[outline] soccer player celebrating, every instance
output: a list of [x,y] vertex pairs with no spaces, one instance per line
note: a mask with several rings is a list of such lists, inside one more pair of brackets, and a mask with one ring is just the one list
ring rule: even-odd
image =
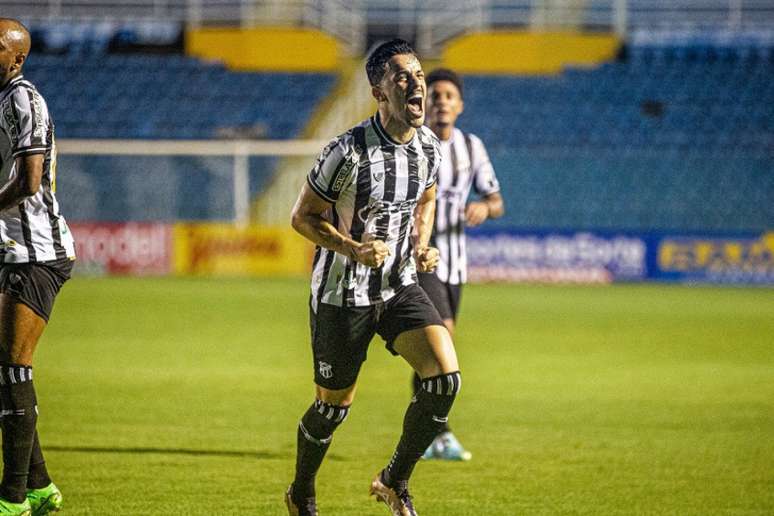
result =
[[369,492],[389,507],[393,515],[416,515],[408,489],[409,479],[418,460],[438,433],[446,419],[462,383],[452,338],[425,292],[416,284],[416,272],[431,272],[438,262],[438,250],[429,246],[435,207],[436,178],[440,160],[438,139],[424,125],[426,86],[422,67],[410,44],[397,38],[379,46],[368,56],[366,71],[379,109],[372,117],[333,140],[322,152],[293,208],[292,225],[300,234],[317,244],[311,284],[310,319],[317,398],[299,421],[297,437],[298,446],[295,479],[285,494],[290,515],[317,515],[314,478],[330,445],[334,431],[346,418],[353,402],[358,374],[373,336],[378,332],[391,353],[401,356],[418,374],[423,383],[406,410],[402,434],[389,464],[372,481]]
[[75,255],[73,239],[62,217],[54,194],[56,157],[52,124],[45,101],[33,85],[22,77],[21,71],[30,49],[30,36],[26,28],[16,20],[0,18],[0,131],[9,139],[11,163],[3,163],[0,169],[8,172],[0,186],[0,332],[0,391],[3,463],[3,475],[0,484],[0,514],[41,515],[58,510],[62,504],[62,495],[48,475],[36,430],[38,411],[33,379],[32,357],[38,341],[48,321],[56,295],[63,284],[69,277]]
[[[449,332],[453,334],[460,301],[462,285],[466,282],[466,252],[465,227],[479,225],[488,218],[497,218],[504,214],[503,200],[499,192],[499,185],[485,147],[479,138],[455,127],[456,120],[463,110],[463,86],[461,78],[452,70],[440,68],[427,75],[427,124],[440,140],[442,160],[438,175],[435,224],[430,244],[439,249],[440,260],[435,272],[419,272],[419,283],[437,308]],[[452,460],[468,460],[472,456],[463,448],[446,423],[439,434],[424,454],[425,458]],[[471,187],[481,199],[466,204]],[[418,392],[422,384],[419,376],[414,375],[414,393]]]

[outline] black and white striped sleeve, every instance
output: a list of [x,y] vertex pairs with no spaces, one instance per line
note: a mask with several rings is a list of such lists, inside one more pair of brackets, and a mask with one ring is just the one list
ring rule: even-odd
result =
[[29,154],[45,153],[47,146],[51,143],[47,140],[50,138],[48,129],[49,123],[49,117],[46,105],[39,93],[32,89],[18,86],[12,94],[12,107],[14,114],[15,132],[17,136],[13,152],[14,157]]
[[500,188],[495,172],[483,142],[476,136],[470,134],[471,144],[471,158],[473,174],[473,186],[475,191],[478,195],[485,196],[498,192]]
[[434,134],[432,137],[433,148],[432,159],[428,173],[425,189],[431,188],[437,181],[442,159],[440,144],[440,142]]
[[318,157],[314,167],[307,176],[307,180],[312,190],[328,202],[335,203],[343,189],[350,183],[357,164],[357,157],[353,150],[349,137],[345,136],[333,140],[326,146]]

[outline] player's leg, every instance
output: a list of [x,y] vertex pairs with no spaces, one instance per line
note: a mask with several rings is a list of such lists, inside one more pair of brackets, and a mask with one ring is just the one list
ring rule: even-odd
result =
[[[426,451],[423,457],[429,459],[435,459],[455,461],[466,461],[472,459],[472,454],[464,448],[452,431],[448,421],[433,441]],[[448,303],[448,312],[441,314],[444,319],[444,324],[452,335],[454,335],[455,323],[460,305],[462,285],[458,284],[443,283],[443,290]],[[449,317],[444,317],[447,313]]]
[[[0,497],[3,501],[15,504],[30,504],[27,500],[27,486],[33,448],[36,441],[37,403],[32,372],[32,358],[40,336],[45,328],[46,321],[28,307],[9,295],[0,294],[0,384],[0,397],[3,412],[2,425],[3,475],[0,490]],[[38,443],[35,471],[37,475],[44,477],[50,482]]]
[[444,326],[434,325],[401,333],[395,340],[393,347],[418,373],[422,379],[421,387],[412,400],[405,415],[403,434],[387,473],[391,478],[400,481],[408,480],[417,461],[436,437],[444,429],[452,405],[461,385],[461,380],[457,358],[451,338]]
[[297,433],[297,451],[295,476],[286,493],[286,504],[291,515],[306,516],[317,516],[315,483],[316,475],[330,446],[334,431],[347,418],[356,390],[356,383],[344,389],[329,389],[316,385],[316,399],[304,414],[299,422]]
[[393,299],[380,324],[379,332],[388,343],[388,349],[404,358],[420,376],[422,380],[421,388],[411,401],[404,417],[402,435],[389,464],[372,482],[371,491],[378,499],[386,503],[395,514],[415,514],[408,492],[408,482],[417,462],[447,420],[452,405],[461,385],[461,378],[456,354],[451,336],[424,291],[414,285],[403,288]]
[[355,396],[357,375],[366,356],[367,347],[374,334],[371,309],[348,309],[320,303],[316,312],[310,309],[310,321],[315,370],[316,397],[299,422],[297,433],[297,456],[295,477],[286,494],[286,503],[291,515],[316,515],[315,477],[330,446],[335,429],[346,419]]
[[[461,295],[461,285],[443,282],[433,273],[423,273],[418,275],[420,285],[425,291],[441,317],[444,325],[452,336],[454,335],[455,323]],[[423,455],[424,459],[455,460],[469,460],[473,455],[463,447],[452,431],[448,422],[439,429],[439,433],[425,451]],[[421,380],[418,373],[414,372],[413,377],[413,394],[417,393],[421,387]]]
[[64,259],[44,264],[8,264],[0,267],[0,396],[3,411],[2,430],[4,472],[0,490],[0,497],[18,500],[24,492],[25,504],[31,504],[32,515],[42,515],[60,508],[62,504],[62,494],[51,481],[46,466],[36,429],[38,413],[37,402],[33,381],[32,360],[40,337],[45,328],[58,292],[70,276],[73,264],[72,260]]
[[[449,332],[453,336],[455,311],[452,306],[453,300],[450,296],[450,292],[442,281],[432,272],[430,273],[420,273],[417,275],[419,284],[425,292],[430,300],[437,310]],[[421,386],[421,380],[419,374],[414,372],[412,378],[412,394],[416,394]]]

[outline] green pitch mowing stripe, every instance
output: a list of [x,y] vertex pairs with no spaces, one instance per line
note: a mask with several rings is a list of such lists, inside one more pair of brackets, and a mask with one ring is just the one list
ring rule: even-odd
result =
[[[607,515],[652,514],[774,514],[774,292],[770,289],[645,286],[599,287],[469,286],[464,291],[457,343],[463,374],[463,388],[451,418],[452,427],[473,456],[471,463],[419,463],[411,485],[422,516],[549,514]],[[312,363],[308,342],[307,283],[300,280],[76,279],[66,285],[37,353],[35,378],[40,404],[40,433],[51,473],[64,494],[66,514],[157,515],[284,514],[283,491],[293,474],[296,422],[313,398]],[[390,458],[409,396],[409,370],[374,340],[349,419],[340,428],[318,478],[319,507],[324,516],[386,515],[386,509],[367,499],[369,480]]]

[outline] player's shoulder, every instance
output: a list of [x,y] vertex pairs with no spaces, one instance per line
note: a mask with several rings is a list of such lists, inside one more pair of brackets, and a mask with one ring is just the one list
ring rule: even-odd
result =
[[361,123],[345,132],[338,135],[331,139],[324,148],[322,154],[322,158],[324,159],[331,155],[335,155],[337,159],[347,157],[351,157],[364,151],[361,147],[364,140],[358,137],[358,133],[365,124]]
[[8,97],[13,96],[28,101],[32,99],[43,101],[42,95],[34,84],[21,76],[11,81],[11,83],[8,88]]
[[423,125],[418,128],[417,129],[418,138],[423,145],[432,145],[436,149],[440,149],[440,141],[433,131],[428,127]]
[[9,86],[3,102],[4,104],[12,102],[16,109],[20,109],[23,111],[34,111],[38,116],[45,115],[48,109],[45,100],[34,84],[27,80],[20,77],[12,82]]
[[455,132],[456,130],[463,140],[470,145],[477,146],[484,146],[484,144],[480,137],[475,134],[471,132],[464,131],[458,128],[455,128]]

